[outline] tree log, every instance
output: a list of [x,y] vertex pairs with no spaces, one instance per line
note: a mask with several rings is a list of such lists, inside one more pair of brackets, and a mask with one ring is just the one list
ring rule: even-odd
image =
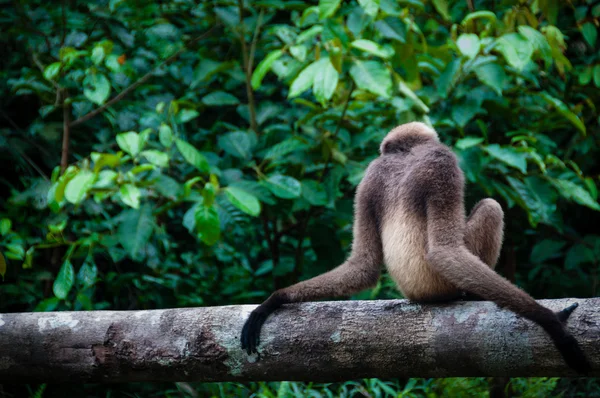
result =
[[[543,330],[535,324],[489,302],[457,302],[435,305],[416,304],[405,300],[380,300],[376,301],[337,301],[288,305],[274,313],[264,326],[258,355],[248,355],[240,349],[239,336],[244,322],[255,305],[248,305],[140,311],[103,311],[0,314],[0,383],[74,382],[205,381],[266,381],[271,380],[338,381],[369,377],[390,378],[413,377],[496,376],[576,376],[566,365]],[[580,304],[570,318],[569,329],[579,341],[595,369],[590,376],[600,376],[600,298],[580,299],[540,300],[542,304],[556,311],[576,302]]]

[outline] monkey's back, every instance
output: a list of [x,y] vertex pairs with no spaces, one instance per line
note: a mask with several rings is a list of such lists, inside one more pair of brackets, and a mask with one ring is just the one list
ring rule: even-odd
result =
[[[394,155],[382,157],[375,165],[374,175],[379,179],[378,185],[385,188],[380,209],[380,233],[385,265],[398,288],[406,298],[421,301],[447,299],[458,295],[459,291],[432,269],[425,259],[427,251],[427,227],[425,210],[427,191],[432,188],[433,181],[428,181],[428,176],[444,175],[449,168],[457,167],[454,156],[447,147],[437,143],[416,148],[407,155]],[[447,181],[450,186],[462,181]]]

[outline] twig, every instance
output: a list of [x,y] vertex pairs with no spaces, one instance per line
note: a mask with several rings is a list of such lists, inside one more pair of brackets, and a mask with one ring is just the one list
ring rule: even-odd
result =
[[[38,68],[42,74],[42,76],[44,75],[44,71],[45,69],[43,65],[39,59],[36,53],[32,53],[32,58],[34,63]],[[60,90],[60,87],[56,81],[50,80],[55,89]]]
[[238,0],[240,30],[239,35],[239,39],[241,43],[242,49],[243,62],[246,78],[246,88],[250,118],[250,126],[253,131],[258,132],[258,127],[256,117],[256,112],[254,96],[251,84],[251,72],[252,66],[250,63],[250,57],[244,35],[244,9],[243,0]]
[[70,105],[68,101],[68,91],[64,88],[62,97],[63,111],[63,135],[61,155],[61,164],[60,162],[61,175],[64,173],[68,165],[69,148],[70,138]]
[[156,70],[171,62],[185,51],[189,45],[203,39],[212,33],[220,24],[215,24],[213,27],[203,34],[187,43],[186,47],[177,51],[177,52],[161,62],[150,71],[122,91],[117,95],[102,106],[71,122],[70,126],[73,127],[85,122],[103,112],[109,107],[122,99],[127,95],[149,79],[150,79]]

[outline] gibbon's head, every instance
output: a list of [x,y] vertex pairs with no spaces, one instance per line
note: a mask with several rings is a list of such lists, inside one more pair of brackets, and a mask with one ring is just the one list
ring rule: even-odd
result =
[[410,122],[396,127],[389,132],[383,140],[380,147],[380,151],[382,155],[409,152],[411,148],[431,140],[439,141],[438,135],[434,129],[421,122]]

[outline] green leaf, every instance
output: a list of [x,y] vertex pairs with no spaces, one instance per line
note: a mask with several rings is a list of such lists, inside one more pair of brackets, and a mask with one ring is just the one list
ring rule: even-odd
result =
[[291,137],[283,141],[270,147],[263,157],[266,159],[273,159],[282,158],[286,155],[297,150],[302,149],[307,147],[307,145],[299,139],[294,137]]
[[287,199],[292,199],[297,198],[301,195],[302,189],[300,182],[293,178],[288,176],[277,174],[268,178],[264,183],[269,190],[276,196],[280,198]]
[[199,116],[199,112],[193,109],[189,109],[185,108],[178,112],[175,118],[175,122],[177,123],[181,123],[182,124],[190,121],[198,117]]
[[374,18],[377,14],[379,9],[379,5],[380,1],[378,0],[358,0],[358,2],[363,9],[365,13],[366,14]]
[[316,206],[323,206],[327,204],[327,194],[322,184],[314,180],[302,180],[302,195],[311,205]]
[[130,209],[123,212],[121,217],[121,221],[119,225],[117,235],[118,241],[128,253],[131,259],[137,261],[141,261],[145,256],[145,249],[149,239],[152,234],[154,226],[154,218],[152,214],[152,210],[149,205],[145,205],[138,209]]
[[600,64],[594,66],[593,75],[594,73],[593,77],[594,83],[597,88],[600,88]]
[[187,162],[202,172],[208,172],[210,168],[207,159],[193,146],[187,142],[180,139],[176,139],[176,145],[179,151]]
[[542,92],[540,95],[547,103],[553,106],[558,110],[560,114],[568,120],[576,127],[585,135],[586,133],[586,128],[584,124],[563,102],[558,99],[553,97],[546,92]]
[[575,245],[569,249],[565,258],[565,269],[570,271],[578,268],[580,264],[585,263],[594,263],[595,259],[594,251],[592,249],[581,243]]
[[586,41],[590,46],[590,47],[594,48],[597,40],[598,32],[598,28],[591,22],[587,22],[581,26],[581,31],[583,36]]
[[105,55],[105,51],[103,46],[95,46],[92,52],[91,58],[92,62],[96,65],[99,65],[104,59]]
[[110,84],[106,76],[100,73],[92,73],[87,75],[83,81],[84,89],[84,96],[97,105],[103,105],[108,98],[110,94],[111,88]]
[[251,82],[252,88],[256,91],[260,86],[262,81],[267,72],[271,69],[272,64],[277,60],[283,55],[282,51],[278,49],[271,52],[258,64],[252,75]]
[[451,18],[448,7],[448,3],[447,0],[433,0],[433,4],[435,8],[438,12],[442,16],[444,20],[449,21],[451,20]]
[[479,53],[481,44],[478,36],[474,34],[461,34],[458,38],[457,45],[461,53],[469,58],[474,58]]
[[322,59],[312,63],[302,70],[293,82],[290,87],[288,98],[292,98],[298,96],[310,88],[313,84],[314,78],[320,66],[322,66],[324,59]]
[[368,91],[374,94],[379,95],[389,99],[392,85],[392,80],[390,71],[380,62],[373,60],[365,61],[355,60],[350,70],[350,74],[352,77],[358,88]]
[[327,101],[331,99],[339,81],[339,74],[332,64],[328,58],[322,67],[318,69],[314,77],[313,86],[313,93],[318,101],[319,101],[323,107]]
[[513,148],[509,147],[501,147],[497,144],[493,144],[483,147],[485,151],[493,157],[517,169],[525,174],[527,170],[527,163],[526,161],[527,157],[526,153],[517,151]]
[[475,69],[476,76],[481,82],[487,85],[495,91],[498,95],[502,95],[502,90],[508,85],[509,80],[504,70],[500,65],[493,63],[489,63],[480,66]]
[[1,251],[0,254],[0,276],[1,276],[3,281],[4,281],[4,277],[6,273],[7,267],[6,259],[5,258]]
[[167,153],[157,150],[146,150],[141,152],[141,155],[147,159],[151,163],[159,167],[163,167],[164,168],[168,167],[169,161],[169,157]]
[[117,135],[116,138],[117,143],[120,149],[134,157],[138,155],[143,146],[142,140],[139,134],[135,132],[129,131],[131,132],[122,133]]
[[199,205],[194,215],[196,224],[195,224],[198,237],[201,241],[208,245],[213,245],[220,239],[220,222],[218,212],[214,206],[208,207],[201,205]]
[[26,251],[25,255],[25,259],[22,266],[23,269],[28,269],[32,268],[33,264],[33,254],[35,250],[35,247],[33,246]]
[[93,185],[97,176],[92,172],[88,170],[81,170],[78,174],[67,183],[64,193],[66,200],[71,203],[76,204],[80,203],[84,198],[89,190]]
[[98,270],[96,265],[87,261],[81,266],[81,267],[77,275],[77,279],[84,288],[92,286],[96,283],[97,278]]
[[162,123],[159,128],[159,139],[162,145],[168,148],[172,145],[174,138],[172,130],[170,126],[166,124]]
[[208,106],[216,106],[235,105],[239,105],[239,100],[233,95],[223,91],[214,91],[202,98],[203,103]]
[[406,28],[404,24],[400,18],[395,18],[389,16],[376,22],[375,21],[375,26],[379,31],[382,36],[389,39],[396,40],[401,43],[406,43]]
[[454,87],[458,79],[461,66],[461,62],[460,59],[454,59],[448,63],[446,67],[442,73],[437,79],[436,84],[438,93],[445,99]]
[[74,282],[75,274],[73,267],[70,261],[67,259],[62,265],[56,278],[53,285],[53,291],[55,295],[58,299],[64,300],[67,296],[72,287]]
[[50,64],[44,69],[44,70],[43,74],[45,79],[49,80],[50,81],[56,80],[59,74],[61,66],[61,62],[55,62]]
[[242,132],[231,132],[218,137],[218,146],[222,149],[227,153],[235,157],[242,159],[250,159],[252,155],[253,143],[248,133]]
[[569,180],[555,179],[551,179],[552,182],[556,187],[561,195],[567,199],[572,200],[580,204],[590,208],[594,210],[600,211],[600,204],[592,198],[591,194],[586,190],[582,187]]
[[225,190],[226,195],[230,202],[239,209],[248,214],[253,216],[257,216],[260,214],[261,208],[260,202],[258,200],[255,196],[237,187],[229,186]]
[[528,212],[528,218],[530,223],[534,228],[541,221],[547,224],[551,223],[552,217],[556,210],[556,204],[551,202],[552,192],[548,191],[547,186],[541,183],[539,178],[535,180],[528,177],[525,184],[515,178],[509,176],[507,179],[509,183],[518,195],[517,200],[525,207]]
[[7,218],[2,218],[4,219],[0,220],[0,235],[4,236],[5,235],[11,230],[12,226],[12,222],[11,220]]
[[353,47],[366,52],[382,58],[387,59],[394,55],[393,49],[389,47],[383,47],[376,43],[370,40],[363,39],[359,39],[352,42],[351,45]]
[[139,189],[135,185],[131,184],[126,184],[120,187],[120,192],[122,201],[127,205],[135,209],[139,209],[141,193]]
[[56,297],[53,297],[42,300],[36,306],[34,310],[36,312],[41,312],[54,311],[60,302],[60,299]]
[[504,35],[499,39],[497,48],[501,52],[508,63],[519,71],[522,71],[529,61],[530,61],[534,51],[534,47],[532,43],[523,36],[517,33],[510,33]]
[[319,0],[319,19],[325,19],[333,15],[341,3],[341,0]]
[[484,141],[484,138],[480,137],[466,137],[457,141],[455,145],[458,149],[464,150],[471,147],[478,145]]

